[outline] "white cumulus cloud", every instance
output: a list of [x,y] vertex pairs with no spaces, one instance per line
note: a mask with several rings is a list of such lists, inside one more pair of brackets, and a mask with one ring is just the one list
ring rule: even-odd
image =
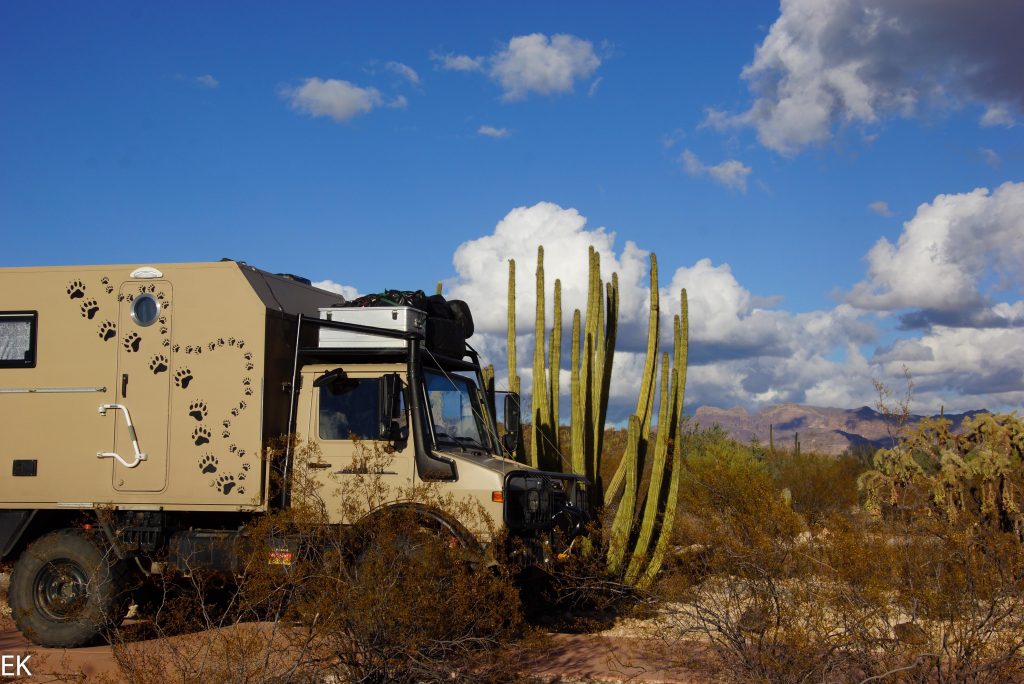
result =
[[[797,313],[781,308],[776,300],[752,293],[728,264],[698,258],[688,265],[659,260],[663,350],[670,347],[672,318],[679,310],[680,289],[687,289],[690,315],[690,361],[687,394],[688,411],[699,405],[756,407],[766,403],[793,402],[853,408],[874,402],[876,377],[899,389],[904,366],[910,369],[916,386],[914,410],[931,413],[944,405],[950,412],[976,408],[1005,409],[1024,404],[1024,301],[989,303],[982,285],[1002,271],[1004,284],[1019,283],[1019,273],[1024,273],[1023,184],[1006,184],[995,190],[940,196],[920,207],[895,246],[883,240],[868,255],[867,277],[847,300],[831,308]],[[507,387],[506,311],[508,259],[517,262],[517,352],[524,393],[529,395],[532,361],[537,245],[545,246],[547,329],[552,325],[553,284],[557,277],[563,284],[562,388],[568,391],[569,343],[573,308],[585,312],[589,246],[599,251],[605,282],[617,271],[620,287],[620,312],[609,419],[620,424],[635,407],[643,362],[649,298],[648,252],[633,242],[617,245],[615,233],[603,227],[590,227],[579,211],[545,201],[511,210],[488,234],[462,243],[453,255],[454,276],[445,280],[445,295],[469,302],[478,330],[471,343],[496,369],[498,387]],[[909,308],[927,319],[871,353],[867,349],[884,337],[879,324]],[[934,310],[950,298],[961,306],[982,299],[969,322],[963,315],[964,309]],[[359,293],[328,280],[316,284],[353,299]],[[965,296],[945,288],[948,278],[969,293]],[[567,416],[568,396],[563,393],[563,416]],[[923,269],[921,283],[912,276]],[[901,268],[886,263],[895,259]]]
[[[431,57],[442,69],[467,72],[476,71],[484,72],[501,86],[503,92],[502,99],[506,101],[524,100],[530,93],[545,95],[571,92],[576,82],[591,77],[602,63],[590,41],[568,34],[557,34],[550,36],[540,33],[512,37],[505,46],[490,56],[471,57],[467,55],[431,53]],[[596,79],[587,92],[592,96],[600,80]]]
[[499,82],[504,90],[503,98],[510,101],[524,99],[531,91],[545,95],[572,91],[575,80],[590,78],[601,63],[590,42],[568,34],[557,34],[550,37],[540,33],[513,37],[505,48],[492,58],[490,75]]
[[219,87],[219,82],[215,77],[210,74],[205,74],[195,78],[195,82],[200,86],[207,89],[215,89]]
[[680,157],[680,162],[687,173],[693,176],[707,175],[724,186],[745,193],[747,188],[747,179],[753,169],[737,160],[728,160],[715,165],[706,165],[690,149],[685,149]]
[[877,214],[884,217],[890,217],[894,215],[891,209],[886,201],[879,200],[871,203],[868,205],[868,209]]
[[439,67],[444,70],[468,72],[483,70],[485,57],[472,57],[467,55],[431,53],[430,57],[433,61],[437,62]]
[[403,63],[395,61],[390,61],[385,63],[385,68],[393,73],[414,84],[420,84],[420,78],[418,74],[414,69]]
[[329,279],[313,282],[311,286],[339,294],[347,301],[358,298],[360,294],[357,289],[351,286],[343,285]]
[[328,117],[337,122],[347,121],[357,116],[368,113],[385,102],[377,88],[370,87],[364,88],[343,80],[333,79],[324,80],[314,77],[305,79],[301,86],[283,88],[281,93],[289,102],[292,108],[315,117]]
[[500,128],[487,125],[481,125],[478,129],[478,134],[487,137],[499,139],[507,138],[511,135],[511,131],[505,127]]
[[828,141],[837,127],[852,125],[869,126],[888,116],[913,116],[925,106],[948,108],[976,102],[988,108],[981,122],[986,125],[1010,125],[1013,111],[1024,107],[1024,43],[1018,35],[1024,23],[1024,3],[1002,0],[929,0],[782,0],[780,15],[742,73],[755,99],[747,111],[734,115],[710,108],[705,124],[717,127],[754,126],[763,145],[785,155],[793,155],[807,146]]
[[1001,126],[1009,128],[1015,126],[1015,120],[1008,107],[1004,105],[992,105],[987,108],[980,120],[981,125],[988,127]]
[[987,301],[982,288],[987,276],[993,272],[1000,277],[1002,289],[1020,285],[1024,280],[1024,183],[1005,183],[992,192],[982,188],[963,194],[938,195],[931,203],[921,205],[912,219],[904,224],[903,231],[895,245],[882,237],[867,254],[868,269],[867,278],[856,285],[849,296],[849,302],[861,308],[883,311],[914,309],[965,315],[969,320]]

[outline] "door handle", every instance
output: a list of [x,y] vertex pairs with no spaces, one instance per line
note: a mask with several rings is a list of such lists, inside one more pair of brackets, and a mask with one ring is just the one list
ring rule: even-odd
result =
[[121,397],[126,398],[127,387],[128,385],[128,373],[123,373],[121,379]]

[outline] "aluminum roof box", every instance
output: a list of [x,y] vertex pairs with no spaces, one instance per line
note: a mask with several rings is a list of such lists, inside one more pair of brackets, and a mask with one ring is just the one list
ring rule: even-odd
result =
[[[425,335],[427,313],[408,306],[387,306],[383,307],[331,307],[319,309],[321,319],[350,323],[365,326],[388,329]],[[407,345],[404,339],[381,336],[358,332],[321,327],[319,333],[319,347],[324,348],[365,348],[369,349],[392,348],[403,348]]]

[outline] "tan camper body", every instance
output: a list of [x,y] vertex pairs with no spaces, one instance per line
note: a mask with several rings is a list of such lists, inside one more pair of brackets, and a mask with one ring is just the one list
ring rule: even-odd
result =
[[[267,467],[260,461],[264,438],[286,432],[289,395],[281,388],[291,375],[296,313],[317,316],[317,309],[338,301],[337,295],[233,261],[214,263],[0,269],[0,317],[30,322],[32,362],[20,366],[9,358],[0,369],[0,421],[3,427],[3,445],[0,449],[0,499],[5,507],[87,509],[102,506],[141,510],[265,510]],[[14,355],[21,349],[0,353],[0,359]]]
[[[507,548],[532,562],[550,557],[545,535],[569,544],[588,522],[583,477],[527,468],[505,456],[519,441],[518,396],[506,396],[506,435],[499,441],[495,392],[484,393],[480,360],[465,340],[473,333],[469,305],[415,293],[419,306],[349,307],[336,294],[318,289],[299,277],[267,273],[239,261],[214,263],[164,264],[0,269],[0,560],[15,561],[8,597],[19,629],[40,646],[72,647],[87,643],[120,618],[124,587],[112,579],[207,571],[230,577],[237,573],[252,520],[307,496],[320,496],[333,524],[358,522],[372,528],[375,517],[402,506],[427,528],[495,557],[498,553],[483,527],[473,530],[440,500],[466,502],[523,542]],[[343,514],[340,490],[371,471],[386,494],[365,510]],[[272,439],[291,434],[315,456],[267,447]],[[386,464],[366,465],[366,450],[388,455]],[[418,496],[428,488],[436,498]]]

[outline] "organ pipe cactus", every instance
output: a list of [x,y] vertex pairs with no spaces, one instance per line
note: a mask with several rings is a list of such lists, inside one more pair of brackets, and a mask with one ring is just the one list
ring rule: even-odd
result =
[[[601,459],[618,323],[619,295],[617,274],[612,274],[610,282],[602,282],[599,255],[592,247],[589,252],[588,292],[586,314],[574,309],[572,320],[570,371],[570,426],[571,468],[589,479],[591,503],[595,508],[605,504],[616,509],[610,526],[607,565],[610,572],[637,586],[648,586],[657,574],[669,544],[680,484],[681,456],[675,443],[684,405],[688,338],[688,309],[686,291],[681,291],[681,312],[674,320],[673,354],[662,354],[660,380],[658,374],[660,307],[656,256],[651,255],[649,320],[645,365],[635,412],[629,419],[626,452],[606,489],[601,479]],[[551,333],[549,365],[545,366],[545,306],[543,248],[538,249],[533,382],[532,463],[551,468],[558,468],[559,374],[561,359],[561,282],[556,280],[554,322]],[[515,374],[514,262],[510,261],[509,332],[510,385]],[[652,417],[658,405],[658,430],[650,446]],[[639,489],[651,455],[649,486],[644,490]]]
[[[646,492],[639,492],[639,482],[643,473],[643,422],[637,413],[630,417],[630,429],[635,433],[627,436],[627,446],[620,469],[623,473],[622,494],[618,501],[613,523],[607,563],[610,572],[622,576],[627,583],[645,587],[653,581],[664,558],[675,517],[681,471],[681,457],[675,443],[684,403],[688,337],[688,309],[686,291],[681,290],[681,315],[674,318],[674,333],[673,368],[669,371],[669,355],[663,354],[660,387],[659,419],[649,484]],[[664,491],[665,476],[669,473],[668,458],[670,450],[673,456],[668,491]],[[642,387],[638,405],[653,409],[653,404],[644,397]],[[650,553],[650,546],[656,535],[654,551]],[[656,385],[652,378],[650,392]],[[652,308],[656,301],[652,296]]]

